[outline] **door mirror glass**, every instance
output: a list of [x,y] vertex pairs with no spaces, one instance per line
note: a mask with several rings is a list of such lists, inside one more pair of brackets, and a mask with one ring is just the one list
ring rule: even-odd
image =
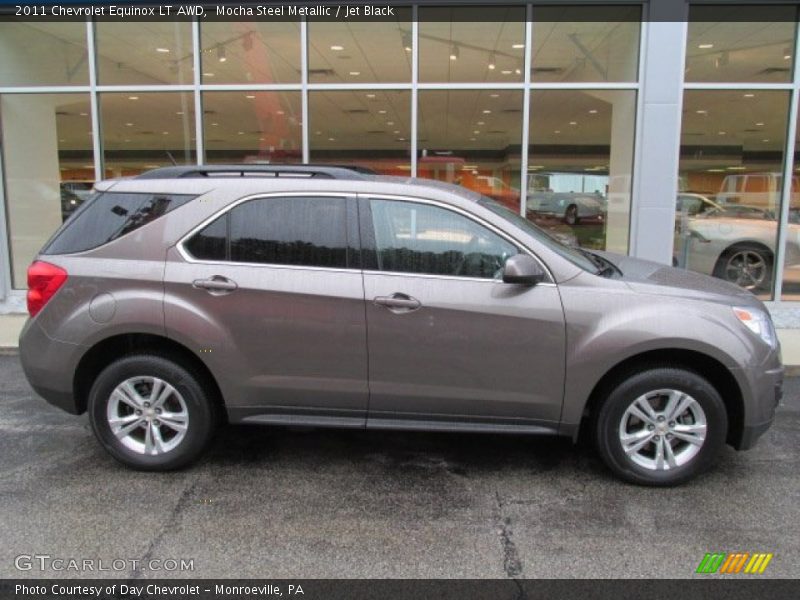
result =
[[537,261],[527,254],[518,254],[511,257],[507,260],[503,269],[503,282],[506,283],[526,285],[532,286],[545,280],[546,273]]

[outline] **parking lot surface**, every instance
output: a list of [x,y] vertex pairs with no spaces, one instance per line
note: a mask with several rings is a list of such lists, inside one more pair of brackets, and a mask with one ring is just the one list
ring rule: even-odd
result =
[[[706,552],[771,552],[775,554],[763,577],[796,577],[800,547],[800,380],[790,379],[774,426],[753,450],[740,454],[727,447],[716,469],[688,485],[673,489],[651,489],[624,484],[613,478],[589,448],[573,447],[569,441],[513,436],[314,430],[306,431],[237,427],[223,430],[202,462],[189,470],[166,474],[139,473],[124,469],[103,452],[93,438],[85,415],[76,418],[46,404],[29,389],[15,355],[0,357],[0,577],[267,577],[271,578],[384,577],[396,578],[691,577]],[[48,555],[54,558],[136,562],[137,567],[100,572],[16,570],[15,556]],[[171,572],[142,569],[154,560],[193,560],[193,571]]]

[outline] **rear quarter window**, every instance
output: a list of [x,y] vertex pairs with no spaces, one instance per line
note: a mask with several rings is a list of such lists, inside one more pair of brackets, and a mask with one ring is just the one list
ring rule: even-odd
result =
[[70,254],[94,249],[135,230],[193,199],[195,195],[107,192],[94,194],[64,224],[51,241],[43,250],[42,254]]

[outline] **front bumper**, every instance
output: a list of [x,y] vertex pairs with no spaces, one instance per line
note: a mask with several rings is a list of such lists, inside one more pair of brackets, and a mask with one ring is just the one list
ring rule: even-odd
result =
[[760,373],[758,377],[754,378],[754,382],[751,406],[746,407],[746,417],[742,429],[740,439],[733,446],[738,450],[747,450],[753,447],[761,436],[768,430],[774,421],[775,411],[782,399],[783,393],[784,367],[778,363],[778,366]]

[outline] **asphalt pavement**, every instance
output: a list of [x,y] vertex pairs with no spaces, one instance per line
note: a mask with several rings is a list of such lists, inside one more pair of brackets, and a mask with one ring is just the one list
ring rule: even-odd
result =
[[[763,577],[795,577],[800,555],[800,379],[790,379],[774,426],[753,450],[740,453],[727,447],[716,468],[695,482],[675,489],[651,489],[624,484],[613,478],[590,449],[563,440],[512,436],[315,430],[300,431],[232,426],[219,433],[212,449],[198,466],[177,473],[151,474],[128,471],[106,455],[92,437],[86,416],[74,417],[46,404],[27,386],[16,356],[1,356],[0,371],[0,577],[248,577],[295,578],[386,577],[390,578],[691,577],[706,552],[770,552],[775,554]],[[69,560],[91,560],[103,572],[71,570]],[[164,571],[164,561],[191,561],[192,571]]]

